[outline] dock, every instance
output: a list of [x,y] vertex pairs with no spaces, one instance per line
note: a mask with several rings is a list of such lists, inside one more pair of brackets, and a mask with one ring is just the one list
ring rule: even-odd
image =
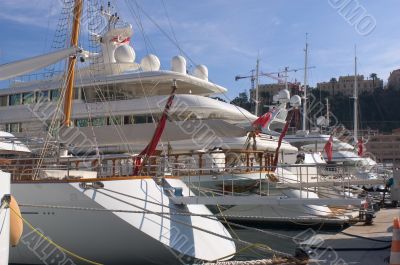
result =
[[362,223],[358,223],[334,235],[314,235],[307,240],[301,243],[302,248],[310,253],[310,262],[307,264],[361,264],[366,265],[389,264],[390,253],[392,234],[393,218],[400,216],[400,210],[396,208],[394,209],[383,209],[376,213],[376,217],[372,225],[365,225]]

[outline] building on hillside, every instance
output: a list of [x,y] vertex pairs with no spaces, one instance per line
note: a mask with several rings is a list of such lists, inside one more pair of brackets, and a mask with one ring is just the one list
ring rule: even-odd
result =
[[[332,78],[329,82],[325,82],[317,83],[317,89],[328,92],[329,94],[333,96],[339,93],[349,97],[353,96],[354,90],[354,75],[352,76],[340,76],[338,80],[336,78]],[[372,79],[365,79],[363,75],[357,75],[358,87],[358,93],[360,94],[365,92],[367,93],[371,93],[377,88],[383,88],[383,80],[378,78]]]
[[393,130],[392,134],[377,134],[370,136],[366,145],[366,151],[374,155],[377,162],[382,163],[391,163],[400,162],[400,128]]
[[[285,84],[283,83],[275,83],[273,84],[260,84],[259,87],[259,99],[260,103],[259,107],[261,111],[265,111],[267,108],[267,106],[272,104],[273,96],[278,94],[281,90],[285,89]],[[292,84],[288,84],[288,87],[291,95],[298,94],[298,88],[300,84],[300,83],[295,82],[297,83]],[[252,110],[254,110],[256,96],[255,89],[250,89],[250,98],[253,107]]]
[[387,83],[388,88],[396,89],[400,90],[400,69],[398,69],[391,72],[389,77],[388,80],[388,85]]

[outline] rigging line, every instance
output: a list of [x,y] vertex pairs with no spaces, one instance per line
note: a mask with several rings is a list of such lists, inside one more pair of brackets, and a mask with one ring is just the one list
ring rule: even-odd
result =
[[[47,133],[43,147],[40,153],[40,158],[38,162],[37,167],[34,173],[33,179],[37,178],[39,174],[39,171],[43,163],[44,158],[46,154],[46,151],[49,145],[50,139],[54,136],[50,135],[54,128],[60,112],[62,103],[63,102],[66,90],[66,85],[68,81],[71,77],[71,73],[67,72],[64,76],[63,81],[64,79],[60,93],[60,95],[56,104],[56,109],[54,113]],[[49,104],[54,104],[50,102],[49,102]],[[61,117],[63,117],[62,114]],[[57,134],[59,133],[58,131]]]
[[[99,147],[97,139],[93,126],[93,121],[91,113],[91,108],[89,108],[87,101],[85,90],[82,90],[82,94],[84,98],[84,103],[86,110],[88,113],[89,123],[92,133],[95,144],[96,155],[98,159],[98,166],[102,165],[101,164],[100,157]],[[83,83],[82,76],[80,72],[78,72],[79,77],[81,81],[81,83]]]
[[[128,152],[133,153],[133,147],[130,146],[128,139],[125,134],[121,127],[123,125],[121,124],[116,124],[114,121],[114,119],[112,119],[112,124],[116,130],[120,138],[125,144],[128,148]],[[111,116],[115,116],[109,103],[106,99],[100,87],[98,86],[96,86],[96,92],[100,99],[103,104],[108,106],[107,110]],[[118,68],[121,73],[121,69],[120,65],[117,65]],[[111,54],[108,54],[109,58],[110,60],[111,58]],[[101,55],[104,56],[104,53]]]
[[[164,33],[171,42],[175,44],[178,48],[180,48],[179,44],[174,42],[169,36],[145,11],[141,8],[137,2],[136,0],[135,3],[136,5],[139,11],[140,9],[153,23],[154,24],[158,27],[160,31]],[[234,105],[237,110],[250,122],[252,121],[243,113],[243,112],[238,106]],[[136,13],[132,10],[133,8],[129,3],[128,1],[125,1],[131,13]],[[183,55],[184,54],[193,64],[193,60],[181,49],[180,49]],[[165,153],[165,151],[164,142],[162,141],[161,140],[162,147]],[[142,33],[144,36],[144,32],[143,28],[140,28]],[[138,24],[142,27],[143,27],[141,22],[140,20]],[[225,97],[229,99],[226,95],[226,93],[223,93]],[[213,85],[218,88],[215,84]],[[147,50],[147,45],[146,48]]]
[[[143,27],[142,21],[139,14],[134,11],[133,7],[128,4],[128,8],[131,12],[136,18],[137,21],[135,21],[137,24],[140,30],[145,41],[145,46],[148,53],[149,53],[148,46],[154,51],[155,51],[154,47],[151,44],[150,40],[146,40],[146,36],[145,31]],[[150,114],[152,118],[154,127],[155,129],[157,127],[156,120],[152,111],[148,97],[150,95],[147,95],[140,72],[138,72],[138,75],[142,91],[143,94],[146,100],[148,111]],[[166,152],[166,148],[164,143],[165,142],[161,140],[160,142],[163,152]],[[153,87],[150,92],[154,90],[158,85],[160,81],[158,81]],[[159,108],[160,112],[161,111],[163,109]]]
[[[133,148],[129,143],[128,139],[120,126],[122,125],[120,124],[116,124],[115,119],[116,115],[113,114],[112,108],[110,104],[106,98],[100,87],[97,83],[96,79],[95,78],[94,70],[93,70],[89,68],[89,72],[94,82],[94,86],[96,93],[97,94],[99,98],[101,103],[106,107],[107,111],[111,117],[111,124],[115,129],[117,133],[119,138],[120,138],[127,148],[129,152],[133,153]],[[107,81],[106,79],[106,84],[108,88],[108,85]],[[104,54],[101,55],[104,56]],[[109,56],[111,56],[110,53]],[[121,121],[122,123],[122,118]]]
[[[152,51],[155,52],[155,49],[149,37],[146,33],[145,27],[143,25],[143,20],[142,20],[140,12],[135,12],[135,10],[133,6],[131,4],[131,10],[134,11],[137,17],[138,22],[144,38],[146,46],[149,46]],[[137,1],[135,0],[134,0],[134,4],[135,4],[138,10],[139,10]],[[126,1],[127,3],[127,0]],[[147,48],[146,49],[147,51]]]
[[55,242],[43,234],[21,215],[15,210],[11,207],[10,206],[11,211],[19,218],[35,233],[42,238],[55,247],[62,252],[67,254],[75,258],[90,264],[97,265],[102,265],[102,264],[85,258],[75,253],[68,250]]
[[0,236],[2,235],[3,227],[4,229],[6,219],[7,217],[7,213],[8,209],[5,207],[9,204],[5,202],[7,201],[4,200],[0,208],[0,213],[2,213],[4,209],[4,216],[0,230]]
[[[151,41],[146,41],[146,36],[145,31],[143,27],[142,22],[140,18],[139,14],[136,13],[132,7],[128,4],[130,2],[127,2],[128,6],[128,8],[135,17],[135,21],[145,41],[145,45],[147,53],[148,55],[149,53],[149,51],[148,46],[152,46],[150,42]],[[150,109],[150,105],[146,94],[141,76],[141,74],[139,71],[139,80],[141,85],[142,91],[145,96],[149,111],[151,114],[153,120],[154,122],[154,118],[153,114]],[[152,90],[154,90],[157,85],[158,85],[160,81],[159,81],[153,86]],[[154,47],[149,47],[151,48],[155,51]],[[154,124],[154,127],[156,127],[156,124]]]
[[[47,21],[46,29],[45,34],[44,43],[43,52],[44,54],[47,49],[47,41],[49,36],[50,26],[51,15],[49,15]],[[49,8],[49,14],[51,14],[54,7],[54,3],[56,3],[55,1],[51,1]]]
[[[109,115],[111,122],[110,124],[112,125],[121,141],[124,143],[128,150],[128,152],[133,152],[133,148],[129,143],[128,139],[120,126],[120,124],[117,124],[117,119],[115,118],[119,115],[115,115],[112,109],[112,107],[108,101],[105,97],[104,94],[101,89],[98,85],[95,85],[95,91],[99,98],[101,103],[106,107],[106,110]],[[122,119],[121,117],[121,121],[122,123]]]
[[[112,125],[115,129],[119,137],[128,149],[128,152],[132,152],[133,150],[128,142],[128,140],[125,134],[121,128],[115,122],[117,120],[113,117],[117,117],[114,115],[111,107],[110,104],[105,104],[106,101],[108,103],[99,85],[96,84],[97,82],[95,78],[94,69],[93,70],[95,63],[97,66],[98,71],[101,71],[99,67],[101,63],[97,60],[95,61],[97,62],[90,64],[89,68],[89,73],[93,80],[95,90],[100,100],[106,107],[107,111],[111,117],[111,123]],[[93,8],[88,8],[89,16],[90,16],[93,11]],[[109,85],[106,77],[106,80],[105,78],[107,90],[109,86]],[[104,53],[102,51],[100,57],[104,57]],[[111,54],[108,54],[109,58],[109,62],[111,58]],[[117,65],[117,66],[121,72],[121,69],[119,65]],[[98,1],[94,5],[98,6]],[[99,35],[103,32],[98,32]]]
[[[179,47],[179,46],[161,27],[135,0],[135,2],[139,10],[141,10],[144,15],[154,24],[169,41],[176,46]],[[182,50],[182,54],[193,64],[196,65],[196,64],[187,53]],[[252,122],[243,112],[238,106],[234,105],[233,105],[250,123]],[[232,101],[230,99],[225,92],[221,91],[218,92],[223,95],[228,101]],[[218,86],[211,80],[210,80],[215,88],[218,90],[219,90]],[[130,3],[126,0],[124,1],[128,4]]]
[[[243,240],[237,239],[216,233],[200,227],[192,225],[182,221],[178,220],[172,220],[172,218],[167,216],[159,215],[160,217],[168,219],[171,221],[200,231],[229,241],[235,242],[246,245],[251,245],[252,243]],[[153,213],[157,215],[156,212],[154,212],[145,208],[136,205],[123,200],[109,194],[103,192],[99,190],[95,190],[99,193],[104,195],[105,196],[126,204],[134,207],[140,209]],[[260,247],[259,249],[264,251],[268,253],[279,255],[283,257],[291,258],[295,258],[293,256],[287,253],[282,252],[275,250],[269,249],[265,249]],[[260,246],[262,245],[261,243]]]
[[[49,142],[52,137],[51,133],[54,128],[56,121],[61,110],[61,106],[65,94],[66,86],[67,81],[71,78],[71,73],[64,73],[64,77],[60,79],[65,81],[62,84],[61,92],[60,90],[59,92],[60,95],[56,105],[56,111],[55,111],[50,124],[48,132],[45,139],[44,146],[40,155],[41,158],[43,159],[39,160],[39,165],[40,167],[42,163],[48,147],[48,140]],[[65,19],[69,20],[71,16],[72,7],[69,13],[66,7],[65,9],[65,13],[69,16]],[[64,69],[68,69],[66,68],[67,62],[67,60],[64,60]],[[35,172],[34,178],[36,178],[38,173],[39,173],[37,169]],[[53,72],[52,76],[53,76],[55,64],[53,64],[52,72]],[[65,40],[67,41],[67,39],[65,36]],[[69,25],[72,22],[70,21]],[[55,36],[56,40],[57,36]]]
[[168,9],[167,8],[164,0],[161,0],[165,13],[167,18],[172,35],[174,39],[177,44],[177,48],[178,48],[181,54],[182,54],[182,50],[181,46],[180,46],[178,41],[173,27],[171,21],[168,11]]
[[149,46],[154,52],[154,48],[151,44],[150,41],[147,36],[144,29],[141,18],[140,17],[140,13],[136,12],[130,2],[126,1],[125,1],[131,14],[134,18],[137,26],[138,27],[144,41],[147,54],[149,54]]

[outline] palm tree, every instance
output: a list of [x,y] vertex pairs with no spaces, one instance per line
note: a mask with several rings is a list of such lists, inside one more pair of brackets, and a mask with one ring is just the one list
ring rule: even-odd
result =
[[335,93],[334,87],[335,89],[335,84],[337,83],[337,79],[336,78],[332,78],[331,77],[330,82],[332,86],[332,94],[333,98],[335,94],[334,91]]
[[377,79],[378,78],[376,73],[372,73],[371,72],[370,77],[373,81],[373,88],[375,88],[375,82]]

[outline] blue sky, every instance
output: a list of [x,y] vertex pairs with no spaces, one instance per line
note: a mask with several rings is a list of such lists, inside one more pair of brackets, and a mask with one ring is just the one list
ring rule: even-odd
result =
[[[261,61],[261,70],[265,72],[275,72],[281,70],[286,66],[293,68],[303,67],[305,33],[308,32],[310,49],[309,64],[317,67],[309,71],[309,81],[311,85],[336,77],[353,73],[353,62],[354,44],[358,46],[359,73],[366,75],[375,72],[386,81],[391,70],[400,68],[400,35],[398,31],[400,3],[398,0],[388,0],[382,1],[368,0],[220,0],[186,1],[180,0],[116,0],[116,5],[123,19],[133,24],[135,32],[131,42],[136,51],[138,62],[149,51],[160,57],[162,69],[170,68],[170,58],[180,53],[179,49],[138,9],[138,5],[156,21],[159,26],[171,37],[173,29],[180,48],[192,59],[193,64],[205,64],[209,69],[209,79],[229,89],[227,96],[232,99],[236,95],[250,86],[250,80],[233,81],[236,74],[246,75],[254,68],[258,53]],[[0,64],[14,60],[47,52],[51,44],[60,10],[59,0],[2,0],[0,14]],[[377,22],[367,33],[359,32],[362,25],[345,19],[338,8],[333,5],[348,4],[348,8],[358,5],[363,8],[364,14],[356,18]],[[130,8],[134,8],[140,14],[144,32],[140,30]],[[290,79],[302,80],[303,73],[299,72],[290,75]],[[262,78],[260,83],[274,83],[272,79]],[[143,33],[149,41],[142,40]]]

